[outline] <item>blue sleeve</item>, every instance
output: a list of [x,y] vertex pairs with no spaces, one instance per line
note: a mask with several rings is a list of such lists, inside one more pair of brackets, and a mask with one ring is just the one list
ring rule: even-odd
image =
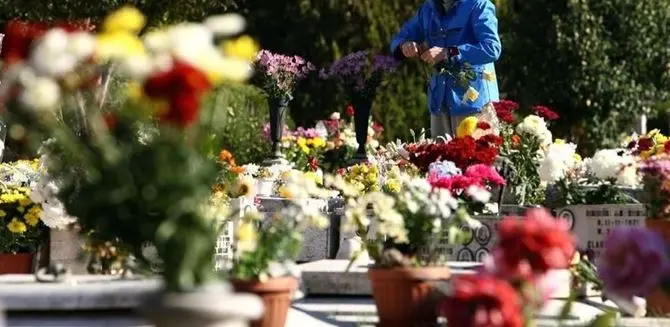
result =
[[475,37],[478,42],[474,44],[464,44],[458,47],[460,54],[458,61],[478,65],[490,63],[497,61],[501,54],[502,48],[498,32],[498,21],[496,15],[495,5],[489,0],[481,0],[473,9],[471,16]]
[[390,49],[392,54],[397,52],[402,44],[408,41],[413,41],[418,43],[422,43],[425,39],[425,35],[423,27],[423,13],[425,6],[422,6],[414,16],[405,23],[397,34],[392,40]]

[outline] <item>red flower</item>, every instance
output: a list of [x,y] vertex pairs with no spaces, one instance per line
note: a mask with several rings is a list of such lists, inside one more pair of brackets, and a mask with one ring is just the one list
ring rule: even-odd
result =
[[439,312],[448,319],[449,325],[461,327],[488,327],[492,326],[503,327],[523,327],[523,305],[515,289],[506,281],[487,274],[478,274],[476,275],[462,275],[455,277],[452,283],[452,294],[446,297],[439,305]]
[[546,209],[532,209],[527,212],[524,220],[517,217],[506,218],[497,225],[498,235],[498,245],[493,251],[493,260],[495,264],[495,272],[504,278],[520,278],[533,280],[538,276],[542,275],[553,269],[564,269],[568,267],[575,252],[575,241],[565,220],[554,219]]
[[643,137],[638,140],[637,147],[637,152],[642,152],[650,150],[652,147],[654,142],[653,141],[651,138]]
[[539,116],[545,119],[550,121],[559,119],[560,117],[556,112],[545,106],[539,105],[537,105],[532,108],[535,113]]
[[476,127],[479,129],[483,130],[487,130],[491,128],[491,125],[487,122],[483,121],[479,121]]
[[105,126],[110,130],[111,130],[115,129],[117,122],[117,117],[112,114],[108,113],[106,114],[104,114],[103,117],[102,116]]
[[511,139],[512,145],[514,148],[518,147],[521,143],[521,137],[519,135],[515,134],[511,136]]
[[205,74],[186,63],[179,61],[175,61],[171,70],[166,72],[160,72],[150,77],[144,84],[144,91],[146,95],[152,98],[167,100],[169,105],[166,111],[160,115],[160,119],[170,122],[175,123],[180,126],[186,126],[196,121],[200,107],[200,99],[204,92],[210,89],[211,85]]
[[44,34],[48,27],[42,23],[37,23],[25,22],[17,20],[11,20],[5,27],[5,34],[2,43],[2,48],[0,52],[0,59],[6,64],[12,64],[27,59],[30,53],[33,42]]
[[355,111],[354,107],[351,104],[346,106],[345,112],[347,116],[352,117],[354,115]]
[[513,114],[514,111],[518,110],[519,104],[513,101],[507,100],[501,100],[493,103],[494,108],[496,112],[498,119],[506,123],[510,124],[514,123],[516,119]]
[[308,159],[308,163],[311,170],[312,168],[312,171],[316,171],[319,167],[319,162],[317,158],[313,156],[310,156]]
[[372,127],[376,134],[380,134],[383,133],[384,129],[382,125],[376,122],[373,122]]

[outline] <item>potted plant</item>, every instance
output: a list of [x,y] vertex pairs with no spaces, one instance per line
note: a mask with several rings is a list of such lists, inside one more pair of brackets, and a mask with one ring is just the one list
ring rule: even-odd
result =
[[37,161],[19,161],[11,163],[3,163],[0,169],[0,219],[0,274],[31,274],[35,266],[37,253],[46,242],[48,229],[40,219],[42,209],[40,205],[31,200],[29,184],[37,177]]
[[370,118],[372,106],[378,88],[382,82],[383,73],[395,71],[399,63],[393,57],[382,55],[372,55],[372,51],[366,50],[351,53],[334,62],[327,68],[322,68],[319,74],[321,79],[333,79],[342,84],[349,98],[351,110],[353,112],[357,145],[357,150],[355,155],[354,162],[367,161],[367,148]]
[[[378,192],[371,192],[357,198],[349,200],[345,215],[345,230],[356,231],[366,230],[368,242],[365,242],[365,249],[374,262],[368,272],[381,326],[410,326],[436,323],[437,311],[431,301],[436,282],[449,279],[451,275],[449,268],[445,264],[445,259],[437,246],[447,234],[450,242],[458,243],[466,236],[461,228],[466,225],[474,229],[480,225],[478,221],[472,219],[446,189],[435,189],[423,178],[406,179],[400,192],[387,194]],[[367,211],[372,208],[372,217]]]
[[267,50],[262,50],[258,53],[255,66],[257,72],[254,76],[254,83],[264,90],[267,94],[270,113],[270,133],[272,144],[272,153],[265,163],[269,165],[276,164],[283,164],[285,160],[281,152],[280,143],[282,139],[285,113],[289,103],[292,99],[294,90],[297,82],[302,79],[306,78],[315,68],[312,64],[301,57],[297,56],[287,56],[273,53]]
[[[213,268],[218,225],[208,206],[212,188],[217,180],[218,168],[210,150],[217,140],[212,138],[212,107],[201,106],[201,101],[217,83],[248,79],[255,49],[246,42],[224,37],[241,32],[244,18],[234,15],[213,17],[202,23],[181,24],[145,35],[145,44],[136,35],[144,26],[144,16],[132,7],[124,7],[106,17],[99,35],[54,29],[28,42],[32,49],[25,61],[9,66],[2,82],[3,99],[10,118],[10,126],[20,126],[35,137],[27,140],[37,146],[45,139],[53,138],[44,149],[49,156],[48,171],[60,184],[57,195],[69,215],[76,217],[83,231],[95,231],[97,239],[109,241],[120,240],[129,248],[140,263],[144,262],[142,251],[147,243],[152,243],[163,266],[164,290],[148,301],[142,310],[156,326],[242,326],[262,313],[262,303],[254,295],[234,295]],[[95,100],[98,92],[88,83],[109,67],[114,67],[138,90],[108,107]],[[82,131],[74,132],[58,118],[61,114],[84,122]],[[213,43],[214,35],[224,39],[225,54]],[[70,65],[48,66],[56,62]],[[170,40],[167,44],[155,41]]]
[[[258,294],[264,302],[265,312],[262,318],[252,323],[253,327],[284,327],[293,293],[298,288],[297,276],[299,272],[294,262],[300,253],[303,238],[302,234],[308,227],[327,228],[329,221],[317,208],[310,207],[301,200],[311,197],[323,197],[329,194],[317,187],[314,181],[299,174],[293,174],[284,186],[291,194],[291,200],[287,205],[267,219],[259,212],[246,212],[241,220],[235,222],[235,257],[229,274],[236,291]],[[234,211],[234,217],[238,217],[239,213]]]

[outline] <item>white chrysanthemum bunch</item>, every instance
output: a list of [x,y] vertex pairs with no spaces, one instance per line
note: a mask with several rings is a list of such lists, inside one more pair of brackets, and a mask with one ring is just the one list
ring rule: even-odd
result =
[[638,174],[637,163],[636,159],[632,156],[615,149],[598,150],[588,162],[588,172],[600,180],[615,180],[617,185],[630,187],[634,187],[638,186],[640,182],[640,178]]
[[518,124],[516,128],[516,132],[523,135],[524,134],[535,136],[539,140],[542,145],[548,145],[552,143],[552,134],[549,130],[546,123],[544,119],[538,116],[534,115],[529,115],[524,118],[522,122]]
[[576,153],[576,145],[572,143],[552,143],[544,153],[544,159],[540,162],[539,173],[541,181],[549,183],[557,182],[565,177],[567,172],[575,168],[578,163],[575,153]]
[[40,177],[36,182],[32,183],[30,196],[32,201],[41,205],[42,211],[40,214],[40,218],[47,227],[54,229],[64,229],[72,224],[76,223],[77,219],[67,214],[66,210],[63,204],[58,198],[59,187],[57,181],[53,180],[44,167],[44,162],[49,158],[43,155],[40,160],[42,164]]

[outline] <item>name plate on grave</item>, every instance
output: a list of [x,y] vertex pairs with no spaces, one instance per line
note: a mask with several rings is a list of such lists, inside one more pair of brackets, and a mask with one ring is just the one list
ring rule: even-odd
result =
[[608,204],[604,205],[585,205],[569,206],[558,210],[558,218],[569,222],[572,233],[577,237],[579,248],[587,250],[592,250],[596,257],[602,252],[605,238],[614,228],[621,227],[626,227],[645,226],[646,210],[643,204]]
[[469,236],[463,244],[449,244],[447,231],[443,234],[438,245],[438,249],[447,260],[463,262],[481,262],[490,252],[496,242],[496,229],[497,225],[500,220],[499,216],[478,216],[474,217],[482,223],[481,229],[473,230],[467,226],[462,226],[462,228]]

